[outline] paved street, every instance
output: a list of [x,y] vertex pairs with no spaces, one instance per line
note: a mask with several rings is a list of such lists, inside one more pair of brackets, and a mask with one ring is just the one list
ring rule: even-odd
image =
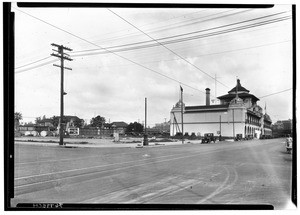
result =
[[191,144],[136,148],[68,148],[33,145],[15,144],[15,197],[12,201],[12,205],[19,203],[48,202],[55,203],[115,203],[138,204],[162,203],[169,204],[258,204],[262,203],[271,204],[277,209],[283,209],[290,200],[291,186],[291,174],[292,156],[284,151],[284,139],[271,139],[234,142],[221,142],[213,144]]

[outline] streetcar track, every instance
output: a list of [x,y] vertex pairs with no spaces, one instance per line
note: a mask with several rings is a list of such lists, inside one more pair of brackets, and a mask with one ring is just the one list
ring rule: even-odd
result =
[[[105,167],[119,165],[125,164],[134,163],[142,161],[146,161],[150,159],[158,159],[166,157],[172,157],[180,155],[185,155],[189,152],[184,152],[186,153],[181,153],[169,155],[167,155],[156,157],[151,157],[151,156],[144,159],[129,161],[120,163],[116,163],[103,165],[95,166],[84,168],[73,169],[62,171],[47,173],[35,175],[22,176],[22,177],[15,178],[15,180],[18,180],[31,178],[43,176],[47,176],[56,174],[60,174],[64,173],[73,172],[79,171],[92,169]],[[191,153],[198,155],[198,154],[200,155],[204,153],[211,153],[221,151],[227,151],[222,148],[217,148],[219,149],[214,149],[207,151],[199,150],[195,150]],[[187,157],[191,155],[190,153]],[[233,150],[231,149],[226,149],[229,150]],[[193,156],[195,156],[194,154]]]
[[[15,188],[18,189],[18,188],[32,186],[45,183],[54,182],[61,180],[72,178],[81,177],[85,177],[88,175],[92,175],[99,174],[116,171],[121,170],[129,169],[135,167],[143,166],[148,165],[154,163],[159,163],[177,160],[185,158],[193,157],[198,156],[202,154],[213,153],[219,151],[225,151],[223,150],[210,150],[212,151],[207,151],[200,153],[194,153],[194,155],[189,154],[185,156],[178,157],[162,160],[153,160],[155,161],[145,163],[128,166],[115,168],[116,169],[108,169],[102,170],[95,172],[90,172],[78,175],[68,176],[61,178],[57,178],[43,181],[30,183],[21,185],[16,185]],[[36,175],[38,176],[34,176],[24,177],[18,178],[18,180],[32,178],[37,177],[42,175]],[[74,169],[67,172],[74,172],[82,170],[95,168],[97,167],[90,167],[92,168],[87,168],[78,170],[74,170]],[[139,161],[146,161],[150,159],[157,159],[157,157],[153,158],[149,158],[140,160]],[[46,175],[54,175],[59,173],[57,172],[53,173],[45,174]],[[162,156],[164,157],[168,157],[179,156],[177,155],[174,155],[170,156]],[[129,163],[138,162],[136,161],[131,161],[127,163]],[[109,164],[111,165],[107,165],[105,166],[118,165],[116,164]],[[64,172],[60,172],[60,173],[64,173],[67,171],[62,171]],[[103,167],[104,166],[100,166],[96,168]],[[123,163],[119,163],[117,164],[121,164]]]
[[[243,196],[243,199],[236,199],[241,194],[232,195],[230,192],[235,189],[234,186],[242,186],[238,183],[243,179],[243,171],[240,179],[237,171],[245,165],[256,165],[269,174],[265,177],[270,177],[273,181],[264,185],[264,189],[272,190],[274,185],[278,189],[278,180],[273,173],[273,169],[263,169],[270,167],[277,168],[284,167],[284,165],[272,165],[271,161],[275,146],[271,146],[267,150],[259,148],[263,144],[250,144],[230,145],[230,149],[217,147],[197,148],[208,150],[206,151],[196,150],[190,151],[184,150],[184,154],[176,152],[170,155],[155,157],[149,157],[139,160],[126,162],[124,167],[120,166],[124,163],[115,163],[110,165],[117,165],[111,169],[96,169],[96,173],[85,172],[86,168],[81,168],[83,172],[80,170],[75,170],[73,174],[54,175],[58,172],[46,173],[50,177],[62,177],[58,179],[36,182],[19,186],[16,186],[17,193],[16,198],[32,197],[37,198],[49,192],[50,195],[59,192],[67,192],[73,195],[77,190],[78,184],[88,184],[81,197],[71,196],[79,203],[123,203],[128,204],[132,203],[149,204],[163,201],[172,202],[172,204],[179,203],[185,200],[177,197],[189,198],[188,201],[193,201],[193,204],[206,204],[211,203],[216,204],[223,203],[227,204],[233,202],[239,203],[248,201],[249,199]],[[173,178],[171,184],[165,182],[170,180],[170,174],[162,174],[164,169],[168,167],[170,161],[174,161],[171,167],[175,167],[179,163],[181,159],[204,155],[204,160],[209,157],[205,156],[219,151],[240,150],[246,149],[251,151],[252,146],[257,147],[258,154],[250,154],[252,158],[252,162],[235,162],[232,166],[228,163],[220,162],[223,164],[214,163],[210,165],[210,169],[216,166],[215,174],[207,172],[203,179],[198,179],[199,173],[203,176],[203,167],[188,170],[188,177],[178,178]],[[167,162],[163,165],[157,165],[159,169],[148,172],[146,168],[136,169],[142,171],[137,181],[121,183],[123,179],[131,179],[131,173],[135,173],[135,167],[153,164]],[[150,154],[150,156],[156,156],[149,150],[142,150],[136,155]],[[17,182],[26,179],[34,179],[35,176],[24,177],[17,178]],[[281,196],[286,187],[285,185],[281,185],[282,189],[278,191]],[[254,163],[255,158],[263,158],[261,163]],[[171,175],[172,176],[177,174],[177,169],[173,169]],[[45,179],[38,175],[35,181]],[[272,157],[265,157],[267,152],[272,155]],[[256,185],[256,189],[260,190],[263,187]],[[211,183],[209,178],[216,177]],[[114,153],[106,156],[119,155]],[[189,167],[187,162],[183,167]],[[111,174],[103,174],[101,173],[112,172]],[[138,163],[136,164],[131,165],[133,161]],[[193,185],[193,190],[188,188]],[[99,191],[99,185],[103,188]],[[111,180],[110,177],[117,176]],[[201,185],[202,181],[207,183]],[[113,156],[113,160],[118,159]],[[198,158],[193,160],[198,162]],[[180,156],[177,158],[172,156]],[[255,202],[260,201],[259,198]],[[74,174],[79,174],[74,177]],[[122,153],[125,155],[129,153]],[[107,178],[102,182],[101,180]]]
[[[119,198],[133,194],[138,195],[137,193],[143,190],[144,189],[149,189],[148,185],[150,181],[150,186],[153,187],[157,186],[170,180],[171,179],[175,179],[179,177],[178,175],[178,177],[174,177],[162,178],[163,179],[154,183],[153,182],[151,179],[141,184],[137,184],[130,186],[126,186],[125,188],[121,188],[112,192],[101,195],[101,197],[96,197],[85,200],[84,203],[104,203],[108,201],[108,198],[111,200],[112,195],[113,197],[114,198]],[[136,188],[138,189],[133,189],[132,191],[132,188]],[[109,201],[109,202],[113,202],[111,201]],[[127,193],[130,192],[129,194]]]
[[[75,172],[75,173],[83,170],[87,170],[100,168],[119,165],[126,164],[134,163],[138,162],[147,161],[155,159],[155,160],[150,162],[139,164],[129,166],[114,168],[116,169],[108,169],[102,170],[95,172],[90,172],[78,175],[66,176],[67,177],[58,178],[37,182],[30,183],[21,185],[16,185],[15,187],[16,189],[24,187],[32,186],[45,183],[61,180],[79,177],[84,177],[88,175],[103,174],[101,173],[111,172],[119,170],[123,170],[135,167],[143,166],[148,165],[154,163],[159,163],[171,161],[197,156],[204,154],[218,152],[218,151],[222,151],[233,150],[232,146],[230,149],[226,149],[222,148],[214,149],[207,151],[198,150],[196,151],[192,151],[195,153],[191,154],[191,153],[187,155],[186,154],[186,153],[156,157],[152,157],[144,159],[125,162],[121,163],[117,163],[97,166],[89,167],[88,168],[74,169],[63,171],[49,173],[36,175],[27,176],[16,178],[15,177],[16,182],[18,180],[42,177],[43,176],[54,176],[58,174],[62,174],[66,173]],[[157,160],[157,159],[177,156],[179,155],[185,155],[185,156],[178,157],[162,160]],[[236,149],[241,149],[241,145],[237,145],[233,148]]]
[[[15,165],[24,165],[36,163],[38,164],[41,163],[45,163],[54,162],[54,163],[62,161],[72,161],[76,160],[87,159],[92,158],[99,157],[99,155],[95,155],[97,156],[89,156],[78,158],[61,159],[57,160],[50,160],[32,161],[20,163],[15,163]],[[127,155],[134,154],[138,154],[141,152],[135,152],[131,153],[123,153],[117,154],[119,153],[113,153],[102,155],[101,156],[105,156],[103,157],[114,155],[124,155],[129,154]],[[182,150],[181,147],[183,146],[187,146],[187,145],[164,145],[168,147],[176,148],[176,150]],[[168,148],[164,147],[157,147],[159,150],[168,150]],[[29,147],[38,148],[43,146],[41,146],[29,145],[31,146]],[[262,144],[259,145],[268,144],[272,144],[270,143],[264,143]],[[133,148],[128,146],[129,147],[124,147],[128,149],[131,148]],[[153,147],[150,149],[155,149],[156,147]],[[194,144],[190,144],[193,145],[197,145],[195,142]],[[252,144],[249,142],[247,142],[247,144]],[[85,149],[87,148],[89,147],[85,147]],[[148,149],[150,148],[146,148],[144,149]],[[242,146],[246,146],[246,143],[245,145]],[[227,142],[226,144],[228,144]],[[199,145],[201,145],[200,143]],[[98,147],[97,149],[99,149]],[[135,149],[134,147],[133,149]]]
[[195,204],[200,204],[208,200],[218,194],[224,190],[228,181],[230,177],[230,173],[228,169],[228,167],[227,169],[224,165],[223,167],[226,171],[227,175],[226,174],[226,178],[218,188],[213,192],[207,196],[203,199],[202,199]]
[[[127,153],[111,153],[103,155],[104,154],[99,155],[91,156],[82,157],[78,158],[58,159],[59,160],[50,160],[32,161],[20,163],[15,163],[15,165],[24,165],[37,163],[36,164],[44,163],[48,163],[52,162],[55,163],[63,161],[70,161],[86,159],[98,157],[108,157],[112,155],[135,155],[133,154],[139,155],[140,153],[140,151],[135,151],[137,152]],[[182,149],[178,147],[180,147],[183,145],[179,145],[176,150],[180,150]],[[167,150],[167,148],[160,148],[160,150]],[[175,148],[175,146],[172,146],[173,147]],[[171,147],[171,145],[170,146],[167,147]],[[127,147],[130,148],[132,147]]]

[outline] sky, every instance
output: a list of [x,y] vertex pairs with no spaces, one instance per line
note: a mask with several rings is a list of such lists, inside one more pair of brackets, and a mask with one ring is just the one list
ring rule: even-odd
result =
[[34,122],[36,117],[44,116],[49,117],[60,114],[60,69],[52,64],[60,64],[57,58],[50,55],[55,47],[50,45],[54,43],[74,49],[69,54],[73,61],[65,61],[65,66],[73,69],[64,71],[64,90],[67,94],[64,98],[64,115],[75,115],[87,121],[98,115],[105,117],[107,122],[122,121],[129,123],[135,121],[143,123],[145,116],[145,98],[147,98],[147,125],[152,126],[169,120],[171,110],[180,97],[180,84],[183,89],[183,100],[186,105],[205,105],[205,89],[210,87],[212,103],[216,102],[215,97],[224,95],[236,85],[236,79],[239,78],[243,86],[259,99],[258,104],[270,115],[273,122],[292,118],[292,89],[293,85],[292,56],[292,33],[291,4],[278,4],[269,9],[195,8],[185,9],[175,8],[156,9],[108,8],[20,8],[14,3],[12,9],[15,14],[15,111],[23,114],[23,122]]

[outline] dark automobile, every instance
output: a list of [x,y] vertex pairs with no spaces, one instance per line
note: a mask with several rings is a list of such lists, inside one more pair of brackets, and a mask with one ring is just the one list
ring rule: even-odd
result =
[[214,143],[216,140],[216,138],[215,138],[213,133],[205,133],[204,136],[203,140],[202,138],[202,143],[209,143],[213,141]]
[[253,139],[253,135],[246,135],[245,138],[245,140],[252,140]]
[[242,139],[242,134],[237,134],[235,140],[236,141],[241,141]]

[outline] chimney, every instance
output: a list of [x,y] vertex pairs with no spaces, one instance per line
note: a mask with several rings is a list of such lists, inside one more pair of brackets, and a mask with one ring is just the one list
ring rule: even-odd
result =
[[204,89],[206,90],[206,106],[209,106],[210,104],[210,89],[208,88]]

